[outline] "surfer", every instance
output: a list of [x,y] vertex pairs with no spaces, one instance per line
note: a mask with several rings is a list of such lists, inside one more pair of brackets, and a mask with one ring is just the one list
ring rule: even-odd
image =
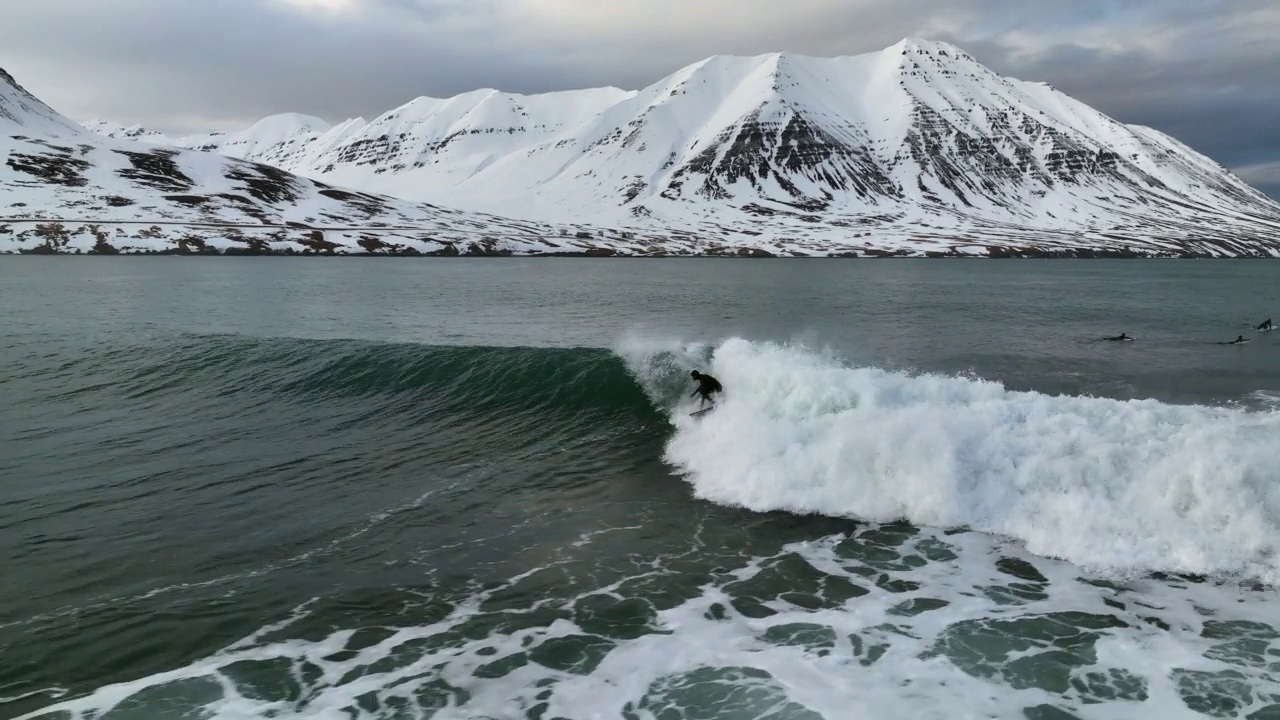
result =
[[1118,336],[1104,338],[1105,340],[1110,341],[1131,341],[1134,339],[1126,335],[1125,333],[1122,333]]
[[1270,331],[1274,329],[1274,326],[1271,319],[1269,318],[1255,328],[1258,331]]
[[714,393],[723,391],[722,385],[712,376],[695,371],[691,371],[691,377],[698,381],[699,385],[689,396],[701,395],[699,406],[709,402],[714,406],[716,401],[710,396]]
[[1220,344],[1242,344],[1250,342],[1241,335],[1237,335],[1239,336],[1234,340],[1229,342],[1219,343]]

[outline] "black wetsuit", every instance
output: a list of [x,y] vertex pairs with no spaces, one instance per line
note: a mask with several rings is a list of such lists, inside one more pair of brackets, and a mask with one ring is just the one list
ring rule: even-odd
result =
[[1105,338],[1110,341],[1129,341],[1134,339],[1129,337],[1124,332],[1119,336]]
[[1255,328],[1259,331],[1268,331],[1273,329],[1273,324],[1271,319],[1268,319]]
[[701,395],[700,404],[707,402],[715,403],[711,396],[712,393],[724,391],[722,385],[712,376],[705,374],[699,374],[694,377],[700,384],[691,395]]

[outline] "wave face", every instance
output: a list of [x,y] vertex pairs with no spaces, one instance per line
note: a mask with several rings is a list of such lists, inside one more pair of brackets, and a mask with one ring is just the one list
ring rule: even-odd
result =
[[1280,412],[1049,395],[1006,390],[1001,384],[968,378],[909,374],[853,367],[803,348],[733,339],[714,349],[710,370],[727,388],[720,409],[698,419],[674,412],[675,432],[666,446],[665,459],[685,475],[699,498],[758,511],[776,510],[945,527],[964,527],[1020,539],[1035,554],[1065,559],[1083,567],[1121,574],[1164,571],[1280,580]]
[[238,395],[278,399],[300,408],[315,409],[334,401],[346,409],[355,405],[386,414],[406,413],[433,422],[453,420],[481,421],[497,418],[512,420],[554,413],[569,417],[657,417],[644,392],[617,357],[607,350],[512,347],[442,346],[348,340],[321,340],[224,336],[188,336],[173,344],[118,347],[75,365],[58,368],[74,387],[59,397],[70,400],[80,392],[74,386],[77,378],[88,378],[86,390],[99,389],[93,381],[109,382],[131,399],[197,393],[215,402]]
[[[174,582],[201,583],[289,563],[289,548],[318,536],[345,537],[349,517],[414,504],[428,491],[439,491],[423,514],[434,519],[431,536],[443,545],[467,530],[447,522],[450,514],[496,516],[504,498],[551,497],[637,467],[664,472],[659,456],[669,426],[619,358],[608,350],[429,346],[381,342],[186,335],[117,340],[36,338],[9,348],[0,433],[14,450],[0,456],[0,475],[17,478],[0,501],[0,526],[11,534],[0,550],[32,572],[27,585],[0,586],[0,607],[19,617],[44,616],[49,610],[85,602],[87,577],[114,588],[118,568],[148,557],[146,577],[180,578]],[[71,537],[62,547],[26,538]],[[81,526],[97,528],[92,543],[79,539]]]

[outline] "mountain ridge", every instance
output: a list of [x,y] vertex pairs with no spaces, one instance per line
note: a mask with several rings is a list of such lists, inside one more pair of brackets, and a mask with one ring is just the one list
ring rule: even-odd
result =
[[[1000,234],[1033,235],[1095,247],[1155,243],[1165,250],[1207,250],[1208,244],[1239,239],[1269,253],[1280,233],[1280,207],[1215,162],[1154,129],[1125,125],[1044,84],[1001,77],[952,44],[908,37],[883,51],[828,59],[783,52],[746,56],[718,55],[696,62],[639,91],[573,90],[560,97],[477,91],[446,99],[417,98],[363,125],[348,121],[340,132],[292,134],[256,157],[297,174],[394,196],[551,222],[580,221],[727,237],[731,243],[765,234],[837,241],[856,226],[895,251],[943,233],[980,244],[998,241]],[[588,97],[595,102],[557,105],[553,100]],[[559,108],[554,122],[537,122],[550,107]]]
[[[291,254],[499,255],[557,252],[576,254],[611,251],[600,230],[583,226],[555,228],[546,224],[446,208],[350,190],[290,174],[273,166],[197,151],[107,138],[78,126],[36,98],[0,68],[0,253],[68,253]],[[301,128],[314,123],[296,115],[283,124]],[[697,245],[681,246],[682,252],[697,252]]]
[[353,119],[331,126],[319,118],[289,114],[267,117],[245,131],[174,138],[98,121],[87,127],[122,142],[216,151],[340,188],[489,217],[515,218],[551,238],[612,235],[600,250],[628,254],[682,253],[804,255],[1043,255],[1280,256],[1280,206],[1212,160],[1151,128],[1125,125],[1046,85],[1002,77],[948,43],[908,38],[882,51],[828,59],[787,53],[708,57],[637,91],[609,87],[527,95],[480,89],[449,98],[418,98],[369,120]]

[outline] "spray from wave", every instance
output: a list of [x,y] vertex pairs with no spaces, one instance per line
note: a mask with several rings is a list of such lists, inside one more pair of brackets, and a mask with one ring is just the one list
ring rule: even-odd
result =
[[[650,395],[670,409],[674,428],[664,458],[688,479],[699,498],[758,511],[785,511],[978,530],[1020,539],[1036,554],[1066,559],[1082,567],[1125,575],[1157,570],[1280,581],[1280,413],[1017,392],[990,381],[857,368],[799,347],[732,339],[705,353],[669,348],[656,352],[620,351]],[[667,390],[677,371],[704,361],[727,388],[719,409],[703,418],[691,418]]]
[[1268,410],[1280,410],[1280,391],[1270,390],[1257,390],[1247,396],[1248,405]]

